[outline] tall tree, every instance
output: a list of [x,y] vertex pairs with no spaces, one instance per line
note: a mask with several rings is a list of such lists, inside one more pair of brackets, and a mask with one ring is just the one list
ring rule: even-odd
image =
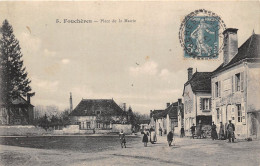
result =
[[23,64],[21,49],[19,43],[19,42],[15,37],[13,33],[13,29],[12,27],[7,20],[4,20],[4,21],[0,30],[1,37],[0,40],[0,95],[1,99],[0,99],[6,106],[8,111],[10,109],[8,108],[12,102],[12,100],[16,98],[21,95],[22,96],[31,95],[33,94],[29,93],[31,90],[30,84],[31,82],[28,77],[28,75],[26,71],[26,69]]

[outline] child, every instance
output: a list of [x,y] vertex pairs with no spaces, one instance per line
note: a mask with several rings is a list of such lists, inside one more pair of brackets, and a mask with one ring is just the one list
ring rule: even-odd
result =
[[144,143],[144,147],[147,147],[147,145],[149,133],[146,131],[143,132],[144,136],[143,134],[143,138],[142,142]]
[[120,131],[119,136],[122,149],[124,145],[125,149],[126,148],[126,144],[125,135],[123,132],[123,130],[121,130],[121,133]]
[[168,145],[171,146],[172,140],[173,142],[173,133],[174,132],[170,131],[167,136]]

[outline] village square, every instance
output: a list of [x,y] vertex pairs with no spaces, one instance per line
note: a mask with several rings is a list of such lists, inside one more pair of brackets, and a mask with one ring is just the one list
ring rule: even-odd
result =
[[[172,22],[166,21],[164,26],[154,26],[153,16],[145,24],[140,21],[142,14],[134,17],[123,16],[131,19],[120,25],[102,21],[91,21],[99,18],[86,20],[79,18],[63,19],[58,15],[52,17],[52,22],[47,21],[56,10],[50,10],[49,17],[42,17],[46,24],[32,25],[18,24],[14,16],[2,18],[0,36],[0,149],[1,165],[140,165],[185,165],[189,166],[204,165],[260,165],[260,44],[259,28],[255,24],[257,18],[248,19],[250,29],[224,15],[223,19],[215,13],[205,9],[193,10],[185,14],[179,27],[175,25],[179,18]],[[14,6],[17,13],[33,13],[39,15],[36,11],[19,10]],[[40,9],[37,5],[28,3],[43,13],[47,9]],[[171,46],[171,39],[174,35],[175,46]],[[133,5],[136,9],[141,12],[144,8]],[[172,7],[162,5],[170,12]],[[248,13],[258,9],[248,4],[253,10]],[[153,13],[152,7],[146,12]],[[115,20],[111,17],[103,20]],[[76,12],[75,6],[70,9]],[[128,7],[120,7],[127,11]],[[49,8],[54,4],[48,3]],[[67,13],[63,9],[60,13]],[[33,14],[28,17],[34,18]]]

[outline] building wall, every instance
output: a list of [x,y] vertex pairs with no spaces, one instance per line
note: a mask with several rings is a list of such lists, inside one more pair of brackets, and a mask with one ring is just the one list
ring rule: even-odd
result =
[[196,123],[196,116],[195,103],[196,105],[195,100],[195,96],[191,88],[190,84],[186,85],[188,86],[185,86],[184,94],[183,99],[184,97],[184,127],[186,131],[186,132],[190,130],[190,126],[191,127],[193,123]]
[[[197,112],[197,116],[201,115],[206,116],[211,116],[211,93],[196,93],[196,102]],[[204,104],[200,102],[204,102],[201,100],[206,98],[209,99],[209,109],[204,110],[202,105]]]
[[[235,125],[236,129],[235,133],[237,138],[243,138],[247,137],[247,127],[246,123],[247,119],[246,113],[247,89],[247,77],[248,77],[246,68],[246,64],[240,64],[224,71],[220,73],[212,78],[212,119],[218,127],[217,132],[221,121],[225,126],[229,120],[232,120],[232,123]],[[240,89],[238,92],[236,89],[236,74],[240,74]],[[220,89],[220,96],[216,97],[217,92],[216,89],[216,82],[218,82]],[[239,108],[241,111],[240,117],[238,116]],[[242,120],[238,121],[242,118]]]
[[8,115],[7,109],[5,107],[1,107],[0,110],[0,125],[8,125],[6,124],[15,125],[29,125],[33,123],[34,117],[34,107],[32,106],[22,106],[20,107],[15,105],[15,106],[12,107],[10,113],[10,118]]
[[247,82],[247,99],[248,97],[246,108],[247,106],[248,116],[247,114],[248,120],[248,133],[249,137],[260,139],[260,94],[259,92],[260,88],[260,64],[256,64],[248,63],[247,66],[248,79],[246,80]]
[[[184,128],[188,136],[189,134],[190,136],[190,128],[193,124],[194,122],[195,126],[196,126],[200,117],[198,116],[206,116],[211,117],[211,93],[205,93],[199,92],[195,94],[193,92],[191,88],[190,84],[185,87],[184,96]],[[209,99],[209,109],[205,110],[203,109],[202,104],[202,99],[203,99],[205,98]],[[180,128],[179,126],[178,130]]]
[[87,122],[90,122],[90,128],[88,129],[93,129],[97,127],[96,118],[96,116],[70,116],[71,123],[74,124],[72,125],[78,124],[80,125],[80,129],[87,129]]
[[[95,116],[70,116],[70,118],[71,122],[74,126],[75,124],[80,125],[80,129],[91,129],[112,128],[112,124],[107,124],[100,122],[97,121],[97,117]],[[115,121],[119,120],[119,117],[117,116],[111,116],[110,118]],[[124,116],[123,121],[126,122],[126,117],[125,118]],[[90,124],[89,126],[87,125]]]
[[256,110],[260,110],[260,92],[259,94],[260,86],[260,64],[248,64],[247,66],[248,72],[248,78],[247,82],[248,86],[247,89],[248,101],[247,105],[249,108],[250,109]]

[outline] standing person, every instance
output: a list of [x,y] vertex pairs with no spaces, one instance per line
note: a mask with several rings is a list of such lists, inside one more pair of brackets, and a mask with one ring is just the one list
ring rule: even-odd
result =
[[181,135],[180,136],[181,138],[185,136],[184,130],[184,126],[182,124],[181,131]]
[[224,126],[221,121],[220,123],[219,135],[219,139],[224,140],[225,139]]
[[159,129],[160,136],[162,136],[162,128],[160,126]]
[[150,141],[153,145],[157,140],[155,131],[152,126],[150,129]]
[[148,139],[149,133],[148,132],[144,130],[143,135],[144,133],[142,142],[144,143],[144,147],[147,147]]
[[211,131],[211,136],[212,140],[214,140],[218,139],[218,137],[216,129],[216,124],[215,126],[214,122],[212,122]]
[[197,138],[200,138],[201,140],[202,130],[202,125],[200,120],[199,123],[197,126]]
[[235,128],[234,124],[230,121],[232,120],[229,120],[229,124],[227,125],[227,129],[229,142],[231,142],[231,138],[232,140],[233,144],[234,142],[234,138],[235,138],[234,134]]
[[192,126],[190,129],[191,129],[192,137],[194,140],[195,130],[194,122]]
[[167,137],[168,145],[171,146],[171,142],[172,144],[174,133],[173,135],[172,129],[167,135]]
[[126,148],[126,144],[125,135],[122,129],[121,132],[120,131],[119,136],[122,149],[124,145],[125,149]]

